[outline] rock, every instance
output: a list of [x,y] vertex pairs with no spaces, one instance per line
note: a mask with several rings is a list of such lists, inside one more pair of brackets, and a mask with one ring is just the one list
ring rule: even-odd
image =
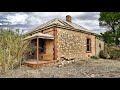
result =
[[57,66],[60,67],[67,66],[67,65],[72,63],[76,61],[72,58],[73,59],[66,59],[65,57],[61,57],[61,59],[59,61]]
[[95,75],[93,74],[91,74],[91,77],[95,77]]
[[68,61],[68,64],[72,62],[70,61]]
[[61,57],[61,61],[65,61],[63,60],[67,61],[71,61],[75,59],[76,58],[71,58]]
[[62,65],[58,65],[59,68],[63,66]]

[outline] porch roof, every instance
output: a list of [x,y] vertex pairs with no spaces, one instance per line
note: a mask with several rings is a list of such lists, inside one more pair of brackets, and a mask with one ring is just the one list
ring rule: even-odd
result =
[[48,39],[54,39],[54,36],[52,35],[40,33],[35,33],[37,34],[34,34],[30,36],[25,37],[24,40],[33,39],[37,38]]

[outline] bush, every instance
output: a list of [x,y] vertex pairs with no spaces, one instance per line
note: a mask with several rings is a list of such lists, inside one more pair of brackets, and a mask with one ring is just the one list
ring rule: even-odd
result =
[[110,58],[113,59],[120,59],[120,50],[112,50],[114,51],[110,52]]
[[16,65],[21,65],[21,61],[24,60],[26,53],[29,53],[30,52],[30,48],[28,48],[29,42],[30,41],[23,41],[23,37],[24,39],[23,35],[18,31],[20,30],[15,30],[15,31],[7,29],[0,29],[0,63],[2,70],[2,72],[6,72],[7,70],[12,69],[16,67]]
[[100,59],[96,56],[91,56],[91,59]]
[[99,54],[99,57],[104,59],[108,59],[109,57],[109,56],[107,52],[108,51],[101,50]]
[[107,52],[109,53],[110,57],[110,59],[120,59],[120,48],[115,46],[107,46]]

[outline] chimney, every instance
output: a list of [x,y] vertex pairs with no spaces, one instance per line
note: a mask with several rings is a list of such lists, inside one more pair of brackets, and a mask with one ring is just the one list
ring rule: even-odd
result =
[[71,23],[72,17],[69,15],[66,16],[66,21]]

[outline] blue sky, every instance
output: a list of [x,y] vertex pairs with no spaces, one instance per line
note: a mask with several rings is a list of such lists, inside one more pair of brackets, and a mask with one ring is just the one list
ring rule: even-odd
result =
[[82,26],[96,33],[104,32],[106,30],[103,28],[99,27],[99,20],[98,22],[99,16],[99,12],[0,12],[0,27],[8,28],[17,29],[25,30],[23,31],[26,32],[33,29],[34,28],[50,20],[55,18],[59,18],[65,20],[66,15],[71,15],[72,17],[72,22],[73,22]]

